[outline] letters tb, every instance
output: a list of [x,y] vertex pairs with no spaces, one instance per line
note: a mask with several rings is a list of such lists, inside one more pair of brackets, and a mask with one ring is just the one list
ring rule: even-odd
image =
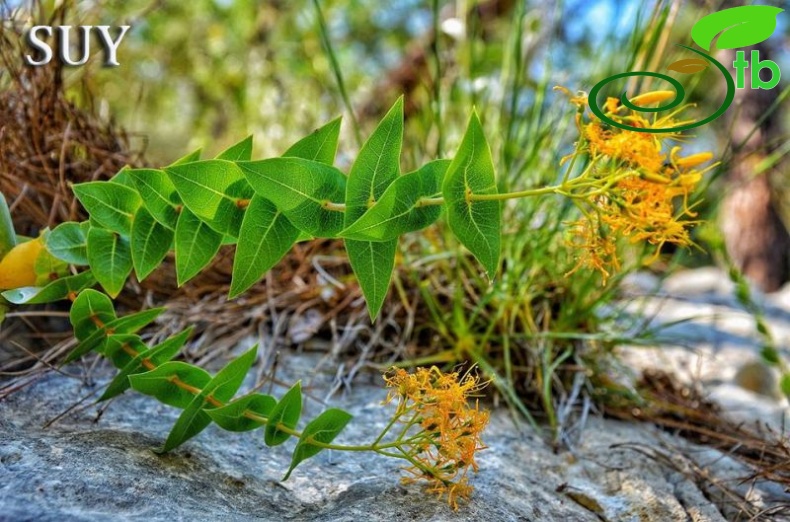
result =
[[[751,66],[751,89],[772,89],[778,85],[781,77],[781,72],[778,65],[774,62],[769,60],[761,60],[760,55],[758,50],[751,50],[751,63],[745,59],[745,51],[736,51],[736,59],[733,63],[733,66],[736,70],[736,88],[741,89],[745,88],[745,71]],[[764,69],[768,69],[772,76],[766,81],[761,78],[760,73]]]

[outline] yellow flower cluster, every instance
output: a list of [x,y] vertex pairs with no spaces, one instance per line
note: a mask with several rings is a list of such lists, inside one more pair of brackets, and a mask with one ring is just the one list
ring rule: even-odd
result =
[[[595,269],[602,274],[604,281],[620,266],[617,250],[617,238],[626,237],[633,243],[646,242],[656,247],[654,261],[667,242],[686,247],[692,244],[688,230],[695,216],[688,202],[689,195],[694,191],[706,170],[696,169],[702,164],[710,161],[714,155],[708,152],[679,157],[681,147],[675,146],[668,154],[664,153],[665,141],[683,139],[677,133],[653,133],[624,130],[610,126],[593,115],[586,117],[587,98],[583,94],[571,96],[571,102],[579,107],[577,122],[581,136],[573,156],[585,154],[590,164],[588,179],[582,181],[572,193],[576,203],[583,213],[582,218],[570,224],[571,244],[582,252],[574,271],[583,268]],[[627,111],[616,98],[609,98],[604,105],[606,115],[616,121],[640,128],[668,128],[684,123],[673,119],[682,108],[667,116],[650,121],[635,111]],[[644,106],[664,101],[674,96],[672,91],[654,91],[630,99],[633,104]],[[567,89],[559,88],[568,94]]]
[[398,400],[396,416],[408,434],[404,439],[405,453],[410,456],[411,466],[406,470],[413,476],[402,479],[407,482],[424,480],[428,481],[430,491],[442,497],[446,495],[450,505],[456,510],[458,499],[468,499],[473,489],[467,478],[469,470],[477,471],[476,452],[485,448],[480,437],[489,419],[488,411],[480,410],[476,401],[473,408],[469,403],[469,397],[480,390],[481,386],[477,378],[470,374],[444,373],[435,367],[429,369],[419,368],[411,374],[402,369],[393,369],[385,378],[388,387],[392,388],[387,401]]

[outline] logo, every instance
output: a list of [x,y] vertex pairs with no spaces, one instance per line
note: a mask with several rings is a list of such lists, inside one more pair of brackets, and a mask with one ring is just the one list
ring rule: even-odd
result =
[[[759,51],[752,50],[748,60],[745,51],[737,51],[733,67],[735,71],[735,81],[728,69],[709,54],[715,43],[715,49],[733,49],[755,45],[769,38],[776,28],[777,15],[784,10],[770,6],[756,6],[752,5],[727,9],[707,15],[696,23],[691,32],[691,38],[702,50],[679,44],[678,46],[691,52],[697,56],[676,61],[668,66],[668,70],[681,74],[693,74],[704,70],[712,65],[720,72],[727,86],[725,99],[715,112],[709,116],[693,123],[664,128],[645,128],[628,125],[607,116],[598,104],[598,95],[609,82],[630,77],[653,77],[668,82],[675,89],[675,97],[665,105],[653,108],[639,106],[631,102],[624,91],[620,97],[620,103],[631,110],[648,113],[665,111],[681,105],[685,97],[685,90],[677,79],[662,73],[644,71],[621,73],[606,78],[594,86],[588,97],[590,109],[600,120],[612,126],[625,130],[652,133],[667,133],[684,131],[707,124],[724,114],[734,100],[736,89],[745,89],[745,76],[750,71],[751,89],[772,89],[778,85],[781,77],[779,66],[773,61],[760,59]],[[770,77],[763,79],[762,71],[769,71]]]
[[111,27],[103,25],[97,26],[78,26],[78,55],[77,59],[72,58],[71,32],[72,26],[58,26],[36,25],[27,31],[25,39],[26,43],[38,56],[26,54],[25,61],[28,65],[36,67],[48,64],[53,58],[53,49],[46,40],[41,38],[42,33],[49,37],[55,36],[57,41],[58,59],[66,66],[80,66],[87,63],[91,55],[91,34],[95,34],[104,54],[103,66],[108,67],[116,67],[120,65],[117,59],[117,51],[123,38],[131,26],[121,26],[116,29],[117,36],[113,37],[110,32]]

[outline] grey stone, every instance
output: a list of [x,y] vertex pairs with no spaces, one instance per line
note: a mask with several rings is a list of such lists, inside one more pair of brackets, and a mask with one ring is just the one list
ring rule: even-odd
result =
[[[764,382],[747,382],[745,369],[754,369],[761,359],[760,353],[765,341],[757,333],[754,317],[737,302],[726,274],[715,268],[708,267],[680,272],[666,280],[657,295],[634,294],[627,298],[625,308],[630,314],[652,317],[652,326],[660,340],[655,346],[623,346],[617,349],[624,362],[634,370],[657,369],[670,373],[684,382],[698,386],[722,406],[725,415],[739,422],[763,422],[775,430],[790,435],[786,421],[790,416],[790,401],[779,392],[777,371],[769,368],[761,378]],[[786,362],[790,359],[790,284],[780,292],[766,296],[755,291],[752,296],[760,307],[781,356]]]
[[[162,457],[151,451],[162,443],[179,411],[130,391],[114,401],[97,421],[95,405],[66,416],[45,429],[43,425],[72,404],[101,387],[86,387],[80,380],[51,373],[0,403],[0,520],[310,520],[343,521],[370,520],[611,521],[646,520],[669,521],[724,521],[719,509],[687,478],[636,451],[611,446],[626,443],[665,447],[668,443],[689,451],[688,445],[646,425],[630,425],[610,420],[592,419],[572,452],[555,453],[529,429],[515,425],[506,410],[495,410],[485,440],[489,447],[479,455],[480,472],[471,478],[476,490],[471,501],[456,512],[417,485],[400,485],[398,464],[382,457],[360,453],[324,452],[300,466],[287,482],[280,481],[289,463],[293,442],[271,449],[263,444],[261,432],[227,433],[213,426],[175,451]],[[388,407],[380,404],[386,393],[375,380],[368,383],[360,382],[330,402],[356,414],[353,422],[337,441],[355,444],[373,439],[388,419]],[[318,363],[314,355],[288,355],[285,379]],[[318,375],[306,385],[310,396],[321,396],[331,387],[332,379]],[[308,419],[323,407],[315,401],[307,401]],[[106,381],[110,373],[102,373],[96,381]]]
[[[726,484],[761,508],[790,506],[790,495],[775,483],[741,481],[752,472],[736,460],[716,450],[695,445],[645,424],[630,424],[591,416],[568,451],[556,452],[526,426],[517,426],[504,408],[495,410],[483,441],[490,447],[479,455],[480,472],[470,480],[476,489],[471,500],[456,512],[417,485],[401,485],[399,462],[364,453],[323,452],[302,464],[286,482],[280,481],[289,464],[293,441],[272,449],[264,445],[261,431],[231,434],[213,426],[168,455],[160,456],[151,450],[162,444],[179,411],[131,391],[118,398],[100,415],[90,399],[46,428],[45,424],[88,395],[95,397],[112,375],[108,368],[100,365],[89,380],[52,372],[0,402],[0,520],[199,520],[443,521],[678,521],[713,522],[738,519],[738,507],[712,483]],[[659,297],[641,295],[628,302],[631,312],[655,314],[655,325],[693,315],[694,319],[666,329],[682,341],[676,346],[622,348],[623,358],[634,368],[660,368],[699,384],[724,406],[724,414],[743,421],[763,420],[782,430],[788,402],[744,391],[734,380],[740,366],[756,357],[760,347],[751,319],[725,291],[710,269],[701,274],[704,283],[692,291],[693,273],[664,286]],[[277,378],[285,383],[305,378],[307,420],[318,414],[326,404],[347,409],[356,416],[337,441],[356,445],[373,440],[388,420],[389,407],[381,404],[386,394],[379,375],[361,373],[352,385],[334,379],[337,363],[328,355],[282,353]],[[765,300],[766,315],[782,348],[786,348],[790,331],[785,292]],[[89,366],[73,365],[64,370],[74,374]],[[694,470],[704,472],[708,481],[694,480]],[[281,396],[285,388],[275,388],[273,394]],[[770,520],[790,520],[775,514]],[[251,374],[265,373],[259,366]]]

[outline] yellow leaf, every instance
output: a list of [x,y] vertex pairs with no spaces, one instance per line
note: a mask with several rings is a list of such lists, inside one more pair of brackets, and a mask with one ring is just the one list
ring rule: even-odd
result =
[[40,237],[15,246],[0,262],[0,290],[9,290],[34,285],[36,281],[35,262],[43,248]]

